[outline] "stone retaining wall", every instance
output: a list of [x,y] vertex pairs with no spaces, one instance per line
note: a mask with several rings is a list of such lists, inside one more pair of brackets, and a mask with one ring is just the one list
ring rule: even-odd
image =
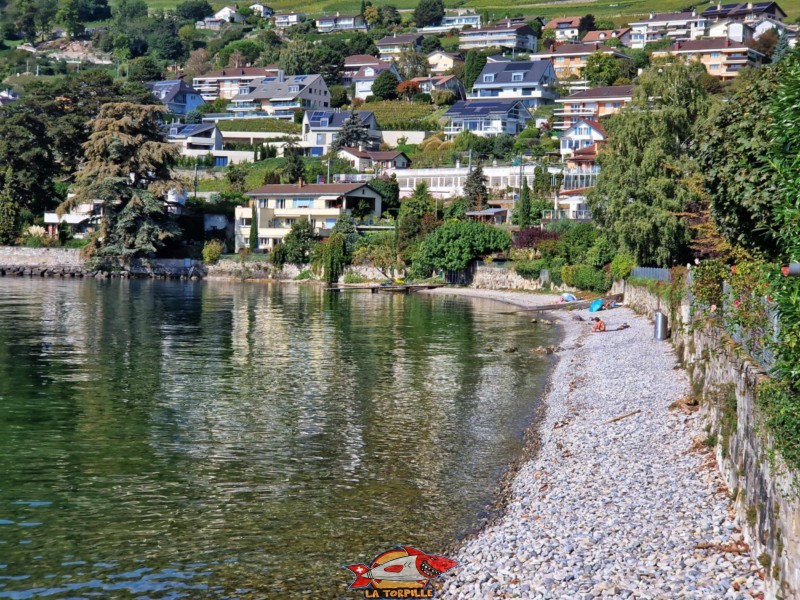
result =
[[672,311],[654,294],[644,288],[628,285],[625,292],[625,303],[651,319],[657,309],[672,318],[672,341],[679,357],[689,374],[694,394],[702,399],[701,406],[709,433],[709,440],[716,444],[717,463],[735,501],[737,515],[744,526],[744,535],[754,557],[765,567],[766,600],[787,600],[800,597],[800,474],[790,469],[776,452],[772,438],[766,429],[757,402],[757,389],[768,377],[737,343],[712,323],[691,324],[691,312],[687,301]]
[[0,267],[23,267],[43,269],[50,268],[79,268],[83,266],[83,262],[81,258],[79,249],[47,248],[35,248],[4,246],[0,246]]
[[[307,264],[285,264],[279,272],[267,261],[250,261],[243,263],[234,259],[223,259],[214,264],[205,267],[208,278],[265,279],[280,281],[292,281],[303,271],[311,267]],[[353,273],[368,281],[384,281],[388,279],[377,269],[364,266],[351,266],[346,269],[346,273]],[[340,284],[344,282],[344,276],[339,279]]]
[[533,291],[541,289],[542,285],[539,279],[528,279],[520,276],[512,269],[480,264],[475,269],[470,287],[479,289],[500,290],[520,290]]

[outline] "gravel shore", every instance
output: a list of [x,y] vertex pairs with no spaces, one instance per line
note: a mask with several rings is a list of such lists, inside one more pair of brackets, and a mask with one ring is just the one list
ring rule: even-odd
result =
[[[731,508],[729,493],[720,477],[712,454],[702,445],[705,435],[698,413],[674,405],[690,393],[686,372],[678,368],[670,343],[653,341],[652,325],[624,307],[602,314],[610,330],[625,321],[631,328],[602,334],[590,333],[588,310],[551,313],[563,328],[564,340],[545,401],[546,415],[538,425],[540,449],[533,459],[523,464],[514,478],[504,514],[476,536],[465,542],[455,558],[462,563],[444,583],[437,597],[458,599],[521,598],[590,599],[600,597],[671,599],[676,598],[733,599],[762,598],[763,588],[759,567],[747,552]],[[552,302],[554,296],[475,290],[443,290],[439,293],[479,296],[529,307]]]

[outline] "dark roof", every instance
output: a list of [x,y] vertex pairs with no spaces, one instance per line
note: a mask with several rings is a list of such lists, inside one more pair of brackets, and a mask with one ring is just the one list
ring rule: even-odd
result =
[[733,50],[747,51],[752,49],[745,44],[729,40],[726,38],[709,38],[707,39],[679,41],[661,50],[653,51],[656,53],[681,52],[698,52],[722,50],[728,49]]
[[460,38],[468,37],[477,34],[488,32],[516,32],[525,35],[533,35],[533,30],[527,24],[523,23],[518,24],[510,23],[481,28],[467,29],[462,30],[459,34]]
[[199,95],[199,92],[179,79],[177,80],[161,81],[145,83],[145,85],[153,94],[158,100],[165,104],[171,102],[180,93],[191,93]]
[[662,13],[656,14],[640,21],[634,21],[637,23],[660,22],[669,21],[690,20],[699,18],[699,15],[691,11],[683,11],[685,12]]
[[339,149],[359,158],[368,158],[372,160],[379,161],[392,160],[402,155],[409,159],[402,151],[376,151],[360,150],[357,148],[347,147],[343,147]]
[[420,34],[406,34],[396,35],[387,36],[376,42],[376,46],[380,46],[383,45],[388,46],[400,44],[415,44],[424,37]]
[[760,2],[756,3],[737,3],[712,6],[702,12],[702,16],[707,17],[721,18],[732,17],[742,17],[751,14],[775,14],[780,13],[785,17],[786,13],[780,8],[776,2]]
[[200,78],[219,77],[256,77],[260,76],[265,77],[270,75],[274,75],[274,70],[263,67],[248,67],[244,68],[228,68],[218,71],[213,71],[198,77]]
[[[392,63],[388,61],[379,61],[378,63],[364,66],[361,66],[353,77],[354,80],[363,80],[376,79],[383,71],[391,70],[392,66]],[[372,75],[367,74],[368,69],[374,70]]]
[[600,44],[590,43],[577,43],[575,44],[564,44],[552,47],[549,51],[545,51],[534,55],[540,57],[545,57],[551,55],[573,55],[590,54],[599,51],[603,53],[610,53],[623,56],[622,52],[614,48]]
[[564,134],[571,130],[575,129],[583,124],[586,124],[596,130],[604,136],[607,136],[606,132],[604,128],[598,121],[586,119],[582,119],[564,131]]
[[561,99],[566,102],[574,100],[584,100],[608,98],[623,97],[632,97],[633,93],[633,85],[619,85],[617,86],[607,86],[599,87],[577,92]]
[[[340,129],[345,121],[349,119],[351,113],[347,111],[325,111],[320,110],[307,113],[311,128],[317,128],[324,127],[320,124],[323,119],[328,119],[328,125],[325,127]],[[366,124],[375,114],[371,111],[355,111],[355,113],[360,119],[362,124]]]
[[371,55],[358,54],[345,57],[344,62],[345,67],[350,66],[359,66],[367,64],[377,64],[381,62],[380,59]]
[[512,74],[523,72],[523,82],[538,82],[543,79],[548,69],[552,69],[552,63],[547,60],[535,60],[532,61],[487,62],[480,74],[474,85],[477,86],[483,85],[483,79],[484,75],[494,75],[494,80],[491,84],[506,83],[520,83],[513,81]]
[[[313,75],[302,75],[288,76],[284,77],[283,81],[279,81],[279,77],[267,77],[260,81],[253,82],[249,87],[247,92],[238,94],[232,99],[235,101],[294,98],[304,92],[308,86],[316,82],[321,79],[320,75],[315,74]],[[296,91],[291,91],[291,87],[296,87]]]
[[363,183],[342,183],[340,184],[307,184],[303,185],[293,184],[273,184],[265,185],[256,189],[245,193],[248,195],[264,195],[271,194],[292,195],[296,194],[311,195],[348,195],[363,187],[369,187]]
[[475,100],[457,101],[445,114],[445,116],[454,117],[487,116],[495,114],[506,114],[518,105],[526,112],[527,111],[519,100]]
[[169,138],[176,139],[184,139],[188,137],[196,136],[207,131],[213,131],[217,126],[213,123],[203,123],[199,124],[177,124],[165,125],[164,129],[167,133]]

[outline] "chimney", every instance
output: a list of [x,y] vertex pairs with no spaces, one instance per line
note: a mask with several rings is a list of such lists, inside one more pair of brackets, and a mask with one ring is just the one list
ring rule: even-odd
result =
[[649,17],[650,19],[654,19],[655,17],[655,13],[651,12],[650,14],[649,12]]
[[716,10],[720,11],[722,9],[722,5],[719,3],[718,2]]
[[681,46],[680,43],[681,42],[675,42],[673,45],[673,49],[675,50],[679,50]]
[[726,38],[724,43],[724,47],[730,47],[730,39]]
[[753,3],[751,2],[750,1],[747,5],[747,9],[750,10],[754,9],[753,8]]
[[338,10],[336,13],[336,17],[338,18],[340,16],[340,12]]
[[300,189],[304,186],[304,182],[302,178],[299,178],[297,184],[298,189]]
[[697,15],[696,10],[693,9],[692,12],[692,17],[696,17]]
[[284,72],[282,69],[278,69],[277,72],[277,81],[282,84],[285,80]]

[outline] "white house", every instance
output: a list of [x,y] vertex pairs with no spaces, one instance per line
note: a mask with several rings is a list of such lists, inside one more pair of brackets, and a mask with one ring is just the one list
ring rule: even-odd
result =
[[463,50],[476,49],[483,49],[495,47],[527,52],[534,51],[537,46],[537,39],[531,27],[523,23],[504,22],[496,26],[463,30],[459,36],[459,49]]
[[353,76],[354,90],[355,98],[365,99],[372,95],[372,87],[374,82],[380,74],[386,71],[390,71],[397,79],[399,84],[401,78],[393,62],[383,61],[378,64],[361,67],[357,73]]
[[380,59],[387,61],[397,58],[405,51],[420,51],[423,38],[423,36],[417,33],[413,34],[395,34],[384,37],[375,44],[378,49]]
[[221,150],[223,147],[223,136],[214,123],[188,124],[184,124],[176,123],[169,126],[167,132],[167,142],[176,146],[180,149],[182,154],[187,150],[201,150],[210,152],[214,150]]
[[446,14],[442,19],[438,25],[421,28],[419,32],[437,34],[442,33],[446,33],[455,29],[461,30],[467,27],[474,28],[480,28],[482,23],[481,15],[470,9],[462,9],[454,13]]
[[[322,156],[329,153],[334,142],[344,124],[351,116],[351,112],[328,110],[319,110],[317,111],[307,111],[304,116],[302,127],[302,140],[300,144],[306,154],[313,156]],[[381,140],[381,133],[373,111],[354,111],[359,118],[361,123],[366,129],[369,137],[373,142],[369,145],[377,150]]]
[[515,135],[521,132],[532,118],[527,108],[518,100],[469,100],[456,102],[443,116],[449,121],[444,130],[446,137],[450,140],[463,131],[469,131],[476,135],[483,137],[492,137],[503,134]]
[[555,40],[558,42],[574,42],[579,40],[579,32],[581,17],[563,17],[553,19],[544,25],[543,29],[554,30],[555,34]]
[[590,120],[582,119],[575,124],[564,130],[560,137],[560,153],[563,158],[568,158],[575,152],[579,150],[606,140],[606,133],[603,127],[599,122]]
[[384,62],[372,55],[360,55],[345,56],[343,69],[340,73],[340,78],[342,85],[348,85],[352,83],[354,77],[362,67],[371,66],[379,66]]
[[754,31],[752,27],[744,22],[730,19],[726,19],[710,24],[708,28],[708,37],[713,38],[722,38],[741,43],[745,43],[754,39]]
[[249,6],[249,7],[253,14],[262,18],[266,18],[270,17],[275,14],[273,9],[265,5],[258,3],[256,3]]
[[557,82],[555,70],[550,60],[521,61],[513,61],[509,60],[505,62],[487,62],[474,84],[472,89],[468,91],[468,99],[473,100],[496,99],[516,99],[528,108],[535,108],[544,105],[552,104],[557,96],[555,89]]
[[[258,250],[270,251],[274,249],[289,232],[293,224],[300,219],[307,219],[319,236],[326,237],[341,216],[367,203],[373,217],[381,217],[383,196],[365,183],[304,184],[301,180],[298,184],[288,184],[266,185],[247,193],[251,200],[252,206],[238,206],[235,210],[235,247],[237,251],[248,245],[251,227],[257,227]],[[255,224],[252,218],[255,210]]]
[[699,39],[705,35],[709,20],[695,11],[686,11],[684,12],[658,14],[650,13],[647,19],[629,23],[631,30],[631,38],[630,47],[635,48],[644,48],[646,44],[667,38],[674,41]]
[[234,8],[229,6],[225,6],[214,14],[214,18],[222,20],[229,23],[239,23],[244,21],[244,17]]
[[366,31],[367,25],[363,17],[359,14],[341,14],[338,12],[334,15],[321,17],[316,20],[316,27],[321,33],[325,33],[335,31]]
[[340,149],[338,153],[339,158],[345,160],[354,168],[359,171],[365,171],[372,170],[376,172],[381,172],[387,169],[405,169],[409,167],[411,162],[407,155],[400,151],[372,151],[361,148],[349,148],[345,147]]
[[298,24],[306,20],[306,14],[301,12],[296,13],[276,14],[274,18],[276,28],[287,28]]
[[230,102],[228,109],[240,116],[260,114],[289,119],[293,117],[295,110],[324,109],[330,107],[330,94],[324,79],[319,75],[304,75],[284,76],[283,71],[279,71],[277,76],[265,78],[259,81],[240,86],[240,91]]
[[417,84],[421,93],[426,93],[431,94],[435,91],[449,91],[453,93],[456,100],[462,100],[466,98],[466,93],[463,85],[457,77],[452,75],[444,76],[417,77],[410,80]]

